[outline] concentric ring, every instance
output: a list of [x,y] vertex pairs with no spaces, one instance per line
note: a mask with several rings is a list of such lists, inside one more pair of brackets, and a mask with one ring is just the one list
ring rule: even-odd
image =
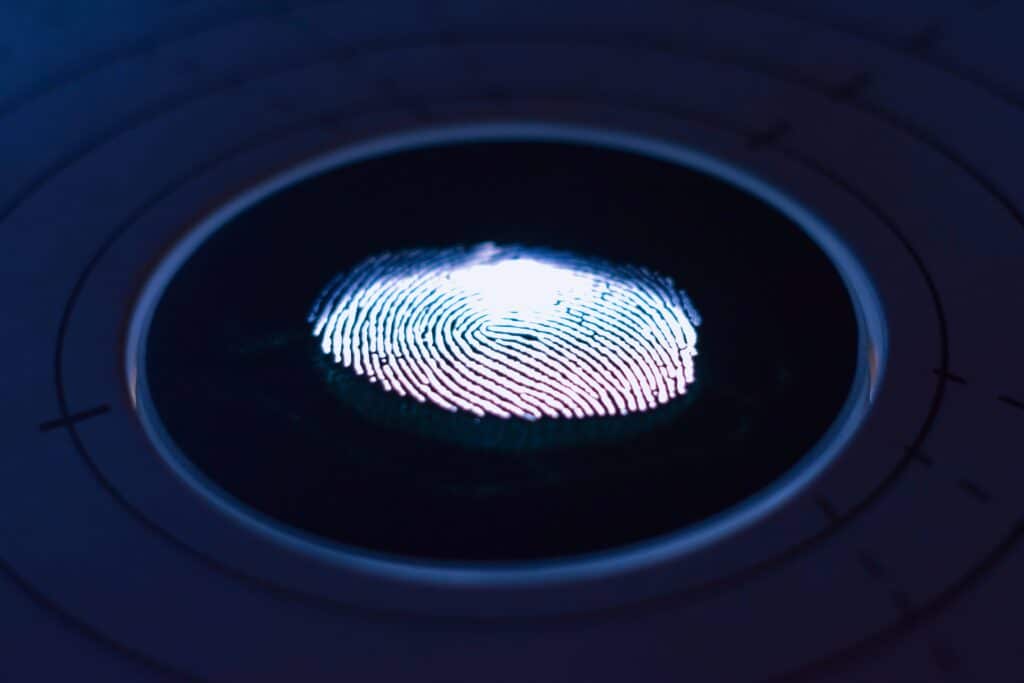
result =
[[[877,389],[885,364],[885,329],[879,302],[867,276],[840,241],[805,209],[761,181],[710,157],[648,138],[598,129],[542,123],[508,123],[450,127],[388,137],[338,151],[313,160],[249,191],[214,213],[188,235],[156,270],[141,299],[132,323],[127,366],[138,410],[151,437],[175,470],[232,514],[280,539],[295,542],[295,531],[281,526],[224,497],[224,491],[198,470],[162,426],[150,397],[145,375],[147,335],[151,319],[164,291],[178,271],[203,244],[225,224],[268,197],[326,171],[412,149],[442,149],[457,142],[559,142],[627,152],[696,169],[741,188],[768,203],[798,224],[831,259],[852,300],[858,326],[856,368],[845,404],[828,429],[808,452],[795,454],[800,464],[765,490],[723,513],[633,550],[598,556],[591,560],[559,561],[559,572],[608,571],[699,548],[747,526],[796,493],[842,449],[868,408],[872,393]],[[517,582],[530,573],[530,568],[488,571],[492,579],[507,576]],[[411,569],[415,575],[439,570],[391,565],[401,573]],[[316,539],[307,537],[301,546],[308,549],[323,548]],[[681,313],[697,317],[691,305],[689,314],[679,298]],[[439,569],[442,576],[459,569]],[[378,559],[363,558],[379,568]],[[553,567],[547,566],[542,573],[549,576]]]
[[[1016,328],[990,332],[1020,283],[1014,267],[1020,214],[1015,209],[1013,124],[1020,115],[1006,39],[1020,8],[992,2],[895,11],[885,4],[789,9],[746,2],[653,5],[637,11],[561,6],[448,5],[426,19],[413,11],[353,15],[350,4],[315,1],[242,8],[152,8],[121,27],[112,15],[51,30],[12,21],[0,57],[12,78],[2,107],[11,158],[4,222],[18,258],[7,274],[8,311],[13,323],[5,480],[11,482],[2,568],[36,604],[8,588],[17,629],[8,666],[17,672],[76,670],[117,679],[115,661],[143,661],[128,677],[172,675],[219,681],[229,659],[257,677],[287,661],[309,663],[311,680],[335,676],[395,637],[383,631],[339,647],[336,633],[365,634],[391,615],[402,634],[415,622],[419,634],[396,659],[390,678],[426,659],[476,680],[488,662],[438,650],[428,633],[460,634],[525,669],[574,641],[588,646],[591,679],[616,678],[620,663],[652,681],[688,672],[730,680],[874,679],[896,667],[924,679],[955,675],[999,681],[1018,659],[992,629],[1010,617],[1020,536],[1012,445],[1020,427]],[[231,191],[319,150],[400,128],[481,115],[501,118],[525,113],[645,131],[723,154],[807,201],[840,231],[871,271],[891,317],[892,357],[885,387],[845,456],[779,510],[727,541],[659,564],[657,570],[590,584],[578,573],[497,592],[495,574],[438,574],[428,590],[406,572],[356,565],[356,554],[299,551],[196,501],[195,490],[157,465],[122,391],[120,326],[138,284],[185,224]],[[717,647],[725,641],[758,644],[724,663]],[[30,655],[42,641],[56,654],[47,664]],[[57,328],[56,358],[45,346]],[[772,628],[781,611],[792,628]],[[175,590],[152,591],[155,579]]]

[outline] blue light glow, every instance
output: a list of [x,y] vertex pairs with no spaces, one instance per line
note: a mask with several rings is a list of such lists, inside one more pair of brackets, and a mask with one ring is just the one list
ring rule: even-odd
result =
[[552,250],[485,243],[471,247],[410,250],[373,256],[327,284],[308,318],[325,354],[386,390],[451,411],[527,420],[625,415],[650,410],[684,394],[693,381],[699,318],[689,298],[670,279],[638,266],[622,265]]

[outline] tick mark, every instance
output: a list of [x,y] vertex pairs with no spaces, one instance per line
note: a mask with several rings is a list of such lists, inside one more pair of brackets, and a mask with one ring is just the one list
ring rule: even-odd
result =
[[832,98],[840,101],[844,101],[853,99],[860,95],[874,80],[873,75],[867,72],[861,72],[842,82],[835,85],[829,93]]
[[934,460],[920,449],[911,447],[906,447],[906,454],[913,459],[929,467],[934,464]]
[[108,413],[111,409],[107,403],[99,406],[83,411],[40,423],[39,428],[41,432],[45,432],[53,430]]
[[886,581],[886,570],[882,563],[866,550],[860,549],[857,554],[858,559],[864,571],[871,579],[888,585],[888,596],[893,606],[901,612],[911,612],[914,608],[914,603],[908,592],[893,581]]
[[953,373],[938,368],[933,370],[933,373],[942,378],[951,382],[966,385],[967,383],[966,379]]
[[858,553],[858,558],[864,571],[871,577],[875,579],[880,579],[885,576],[885,571],[880,562],[865,550],[860,550]]
[[959,487],[977,500],[982,503],[987,503],[991,501],[991,494],[977,484],[967,479],[960,479],[958,482]]
[[1024,402],[1009,396],[1005,395],[1001,395],[997,397],[997,400],[1017,409],[1024,410]]
[[815,497],[815,502],[830,523],[838,523],[842,518],[832,503],[827,499],[821,496]]
[[787,133],[791,128],[791,124],[787,121],[780,121],[769,128],[751,133],[748,137],[746,145],[748,149],[754,150],[763,148],[776,142]]
[[931,24],[910,37],[907,44],[907,48],[912,52],[917,53],[923,53],[930,49],[943,35],[943,30],[936,24]]

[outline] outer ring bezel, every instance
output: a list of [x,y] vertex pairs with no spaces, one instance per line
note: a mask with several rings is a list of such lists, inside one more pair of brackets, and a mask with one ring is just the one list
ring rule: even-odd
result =
[[[862,421],[882,381],[888,351],[887,328],[881,301],[867,272],[833,230],[800,202],[756,175],[706,153],[653,137],[590,126],[538,121],[503,121],[432,127],[378,137],[319,155],[273,176],[235,196],[198,222],[166,255],[151,274],[135,304],[127,334],[125,366],[129,391],[147,435],[173,472],[223,514],[279,545],[314,556],[340,568],[415,584],[485,588],[518,587],[602,578],[669,563],[745,530],[790,500],[842,453]],[[657,538],[601,552],[547,561],[496,564],[432,562],[386,555],[342,545],[281,524],[240,503],[204,476],[176,447],[155,416],[141,367],[145,360],[145,332],[163,292],[177,270],[206,239],[240,213],[281,190],[338,167],[405,150],[458,143],[493,141],[545,141],[592,145],[644,155],[706,173],[735,186],[767,202],[803,229],[833,261],[851,296],[858,323],[858,358],[853,385],[841,412],[812,449],[783,476],[752,497],[701,522]]]

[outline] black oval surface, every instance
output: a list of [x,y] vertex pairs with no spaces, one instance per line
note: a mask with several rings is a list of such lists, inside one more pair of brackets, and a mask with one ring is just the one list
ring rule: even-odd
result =
[[[777,481],[813,449],[844,408],[857,370],[858,323],[850,295],[833,263],[801,228],[775,208],[732,185],[689,168],[624,151],[557,142],[473,142],[399,151],[338,168],[278,191],[238,214],[202,243],[170,281],[156,307],[145,340],[143,375],[152,412],[171,448],[233,502],[287,527],[350,547],[425,560],[516,561],[547,559],[604,550],[656,537],[722,513]],[[639,265],[669,276],[689,294],[702,316],[695,382],[684,398],[649,413],[608,418],[520,423],[448,413],[352,381],[324,359],[305,317],[324,283],[375,253],[425,247],[441,248],[490,242],[528,245]]]

